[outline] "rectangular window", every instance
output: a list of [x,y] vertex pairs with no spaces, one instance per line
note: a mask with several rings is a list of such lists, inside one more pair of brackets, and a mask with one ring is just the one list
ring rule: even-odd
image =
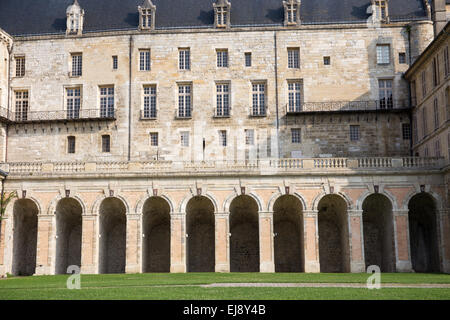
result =
[[180,136],[181,142],[181,146],[185,147],[189,147],[189,132],[185,131],[181,132],[181,138]]
[[350,140],[352,141],[356,141],[360,140],[360,126],[358,125],[350,125]]
[[403,140],[410,140],[411,138],[411,125],[409,123],[406,123],[402,124],[402,132]]
[[219,145],[223,147],[226,147],[227,145],[227,132],[224,130],[220,130],[219,133]]
[[28,119],[29,103],[29,95],[28,91],[15,91],[15,120],[18,121],[25,121]]
[[181,118],[190,118],[192,115],[192,86],[189,84],[179,84],[178,87],[178,117]]
[[331,65],[331,58],[329,56],[325,56],[323,57],[324,61],[324,65]]
[[67,115],[67,119],[78,119],[79,117],[81,105],[81,90],[80,86],[75,88],[66,88],[66,101]]
[[439,57],[437,54],[437,56],[433,58],[432,67],[433,80],[433,84],[435,87],[438,86],[440,81],[439,76]]
[[288,4],[287,7],[288,19],[288,23],[290,23],[292,24],[297,22],[297,5],[295,4]]
[[441,157],[441,146],[440,141],[438,138],[435,142],[435,157],[439,157],[437,158]]
[[300,68],[300,52],[299,48],[288,48],[288,68],[294,68],[296,69]]
[[139,70],[142,71],[149,71],[150,69],[150,50],[148,49],[144,49],[146,50],[139,50],[140,57],[139,62]]
[[291,138],[292,143],[297,143],[295,144],[301,143],[301,129],[299,128],[294,128],[296,129],[291,129],[291,133],[292,139]]
[[107,87],[100,87],[100,117],[105,118],[114,118],[114,88],[113,86],[109,86]]
[[412,81],[410,86],[411,90],[411,96],[412,100],[411,102],[413,107],[417,105],[416,87],[416,82],[414,81]]
[[113,70],[117,70],[118,68],[118,56],[112,56],[113,68]]
[[379,105],[380,109],[392,109],[393,107],[393,95],[392,91],[393,81],[391,80],[379,80],[379,100],[380,98]]
[[252,86],[252,115],[255,116],[265,116],[266,114],[266,84],[264,83],[253,83]]
[[426,79],[426,71],[424,70],[421,75],[422,89],[422,101],[425,97],[427,92]]
[[429,151],[428,146],[425,146],[424,151],[424,156],[427,157],[429,156]]
[[217,8],[217,25],[220,26],[226,26],[227,24],[227,8],[225,7],[220,7],[222,6],[218,7]]
[[67,139],[68,153],[70,154],[74,154],[75,152],[75,137],[73,136],[68,136]]
[[439,111],[438,98],[435,98],[434,101],[434,125],[436,131],[439,127]]
[[150,132],[150,145],[153,147],[157,147],[159,143],[158,135],[160,135],[156,132],[152,132],[151,134]]
[[417,119],[416,115],[413,115],[413,130],[414,140],[414,144],[417,144],[418,142],[418,134]]
[[217,104],[216,109],[216,116],[221,117],[221,116],[226,117],[230,116],[230,95],[229,84],[217,84],[216,87],[216,100]]
[[228,67],[228,50],[224,49],[226,50],[217,50],[217,67]]
[[384,0],[377,0],[376,2],[376,6],[378,7],[381,19],[383,19],[383,21],[386,17],[386,10],[387,6],[386,5],[386,1]]
[[15,57],[16,63],[16,77],[24,77],[25,75],[25,57],[23,56],[21,57]]
[[288,82],[288,106],[289,112],[300,112],[302,108],[301,102],[302,94],[302,83],[299,81],[292,81]]
[[406,53],[402,52],[400,52],[399,55],[399,64],[406,64]]
[[72,59],[72,69],[71,76],[75,77],[80,76],[82,76],[82,54],[80,53],[75,53],[71,55]]
[[422,110],[423,129],[423,137],[425,138],[427,134],[428,130],[427,129],[427,122],[426,111],[426,107],[424,106]]
[[248,52],[246,53],[245,54],[245,66],[247,67],[251,67],[252,65],[252,53]]
[[145,86],[144,89],[144,111],[143,118],[148,119],[153,119],[157,118],[157,112],[156,103],[157,99],[156,92],[156,85],[151,85],[153,86]]
[[182,48],[184,49],[179,49],[179,69],[182,70],[190,70],[190,49],[188,48]]
[[105,153],[109,153],[110,151],[110,135],[102,135],[102,152]]
[[448,47],[449,46],[445,47],[443,54],[444,56],[444,61],[445,77],[447,77],[450,73],[449,53]]
[[245,141],[246,145],[254,145],[254,130],[252,129],[246,129],[245,132]]
[[377,45],[376,49],[377,57],[377,64],[381,65],[384,64],[389,64],[390,62],[390,45]]

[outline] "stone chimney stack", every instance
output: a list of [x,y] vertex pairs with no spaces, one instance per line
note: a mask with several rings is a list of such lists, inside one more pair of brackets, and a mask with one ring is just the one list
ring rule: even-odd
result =
[[445,26],[447,22],[446,13],[446,0],[432,0],[432,18],[434,25],[434,36],[436,37],[441,31]]

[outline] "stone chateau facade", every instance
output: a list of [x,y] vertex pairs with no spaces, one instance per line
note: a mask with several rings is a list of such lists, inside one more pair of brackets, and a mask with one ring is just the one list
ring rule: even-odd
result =
[[[447,5],[444,0],[354,0],[338,5],[332,0],[266,0],[257,5],[254,0],[183,1],[167,0],[123,0],[115,6],[103,0],[24,1],[4,0],[0,6],[0,164],[3,194],[18,193],[5,208],[0,230],[0,275],[11,273],[17,275],[65,274],[69,265],[81,266],[81,273],[198,272],[364,272],[369,265],[378,265],[382,272],[450,272],[450,186],[449,75]],[[35,13],[29,20],[21,17],[25,10]]]

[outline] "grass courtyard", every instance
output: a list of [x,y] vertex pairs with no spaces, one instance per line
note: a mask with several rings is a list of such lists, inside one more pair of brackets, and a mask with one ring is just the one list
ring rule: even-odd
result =
[[[69,275],[22,277],[14,277],[0,280],[0,300],[34,299],[43,300],[71,300],[75,299],[90,300],[141,299],[162,300],[242,300],[307,300],[312,299],[316,300],[341,299],[347,300],[360,299],[366,300],[391,299],[450,300],[450,288],[383,288],[379,290],[370,290],[366,288],[314,287],[274,287],[205,287],[201,285],[228,283],[264,283],[291,284],[296,283],[321,284],[365,284],[370,274],[308,274],[300,273],[296,274],[280,273],[273,274],[251,273],[188,273],[186,274],[127,274],[105,275],[81,275],[81,290],[70,290],[65,286]],[[388,273],[380,275],[382,284],[418,285],[423,284],[450,284],[450,275],[440,274]]]

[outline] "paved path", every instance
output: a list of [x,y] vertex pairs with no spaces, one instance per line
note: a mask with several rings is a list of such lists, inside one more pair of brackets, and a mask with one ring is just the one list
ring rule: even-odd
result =
[[[293,287],[316,288],[321,288],[323,287],[328,288],[332,287],[341,288],[367,288],[367,284],[357,283],[214,283],[216,284],[202,285],[201,287],[209,288],[214,287]],[[387,284],[382,284],[381,287],[384,288],[446,288],[450,289],[450,284],[402,284],[391,283]]]

